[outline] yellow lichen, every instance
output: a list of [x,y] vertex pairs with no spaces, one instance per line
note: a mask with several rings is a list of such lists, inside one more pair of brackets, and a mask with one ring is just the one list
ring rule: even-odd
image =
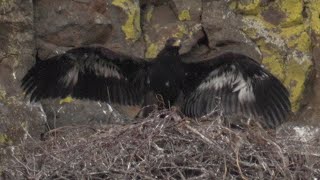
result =
[[283,80],[285,78],[284,69],[284,65],[280,55],[278,54],[272,54],[274,55],[267,56],[263,58],[262,62],[271,72],[274,75],[281,80]]
[[292,104],[292,110],[296,112],[299,108],[299,104],[305,88],[304,84],[309,74],[312,65],[311,56],[311,39],[309,31],[311,26],[314,30],[312,31],[320,33],[320,25],[319,14],[320,0],[316,0],[318,4],[313,1],[306,4],[309,6],[311,17],[310,21],[303,21],[302,13],[304,4],[303,0],[292,0],[288,1],[276,1],[268,5],[279,9],[284,15],[279,25],[271,24],[264,20],[261,14],[254,16],[244,16],[243,19],[244,26],[242,29],[252,40],[256,41],[263,56],[262,62],[271,72],[273,74],[280,79],[289,90],[291,95],[290,100]]
[[159,47],[155,44],[154,43],[150,43],[148,47],[147,48],[147,52],[146,50],[145,57],[148,58],[155,58],[157,55],[159,51]]
[[281,80],[284,84],[290,91],[290,100],[292,104],[292,111],[295,112],[299,109],[299,103],[305,88],[303,83],[305,82],[311,67],[312,63],[310,59],[301,60],[300,58],[293,56],[289,57],[288,63],[285,63],[284,58],[277,49],[272,48],[268,46],[262,40],[257,43],[260,44],[260,50],[263,54],[263,58],[262,62],[270,71],[274,75]]
[[290,38],[291,36],[298,35],[305,31],[307,28],[308,27],[303,24],[300,24],[302,25],[298,25],[293,27],[282,28],[281,31],[280,35],[284,38]]
[[180,21],[192,20],[191,19],[191,18],[189,10],[183,10],[179,13],[178,17]]
[[286,43],[289,48],[293,48],[298,50],[302,52],[310,52],[311,44],[311,39],[308,33],[306,32],[308,28],[309,27],[303,24],[302,25],[294,26],[287,28],[282,28],[281,30],[282,32],[280,33],[283,38],[286,42]]
[[141,34],[140,19],[140,10],[139,3],[135,0],[115,0],[111,3],[115,6],[122,8],[127,15],[127,20],[123,26],[122,25],[122,30],[125,34],[127,40],[130,40],[135,41],[139,38]]
[[309,61],[305,61],[301,64],[297,62],[297,61],[293,59],[289,59],[289,61],[286,65],[286,79],[284,83],[288,88],[289,86],[290,94],[290,98],[292,105],[292,111],[295,112],[299,110],[300,104],[301,103],[299,103],[305,88],[305,82],[308,76],[307,76],[311,69],[312,63]]
[[307,32],[303,32],[300,36],[299,35],[295,42],[297,44],[296,49],[303,52],[310,52],[311,48],[311,41],[310,37]]
[[241,11],[242,13],[247,14],[258,14],[259,10],[260,0],[250,0],[252,1],[244,2],[240,1],[238,4],[237,9]]
[[[161,49],[158,44],[160,43],[155,43],[151,41],[150,40],[148,35],[145,35],[145,40],[147,48],[145,53],[145,57],[148,58],[155,58]],[[193,32],[189,32],[187,26],[184,24],[179,24],[173,32],[172,37],[174,37],[180,39],[184,37],[186,35],[190,35],[188,34]],[[156,24],[155,26],[157,26]],[[163,42],[162,40],[161,42]]]
[[310,20],[311,30],[317,34],[319,37],[320,35],[320,0],[313,0],[311,1],[310,1],[308,5],[309,5],[310,15]]
[[262,17],[258,16],[247,16],[243,18],[244,25],[243,30],[250,38],[254,39],[259,38],[259,39],[264,38],[264,42],[265,41],[276,46],[280,49],[283,49],[285,45],[285,42],[281,37],[277,31],[279,31],[277,27],[274,25],[268,22],[264,21]]
[[5,99],[6,95],[6,94],[5,90],[1,90],[0,88],[0,100],[1,100]]
[[59,103],[59,104],[70,103],[74,101],[74,100],[71,96],[67,96],[66,98],[60,100]]
[[149,6],[146,11],[145,18],[146,21],[149,22],[150,22],[151,19],[153,14],[154,7],[153,6]]
[[237,8],[237,2],[236,1],[233,1],[229,2],[229,7],[232,11],[233,10]]
[[303,9],[303,0],[292,0],[288,1],[277,1],[278,3],[279,8],[284,14],[285,12],[285,17],[281,24],[284,27],[288,27],[297,24],[302,23],[303,19],[302,13]]
[[285,79],[284,69],[283,58],[278,51],[278,50],[271,46],[268,46],[265,41],[261,40],[257,42],[257,46],[258,45],[260,50],[263,55],[262,64],[264,64],[271,72],[273,74],[282,81]]
[[188,35],[189,33],[188,34],[188,30],[186,26],[187,25],[178,25],[177,32],[171,36],[173,36],[173,37],[181,39],[184,35]]
[[3,134],[0,133],[0,144],[7,144],[7,143],[11,144],[12,142],[8,137],[7,135]]

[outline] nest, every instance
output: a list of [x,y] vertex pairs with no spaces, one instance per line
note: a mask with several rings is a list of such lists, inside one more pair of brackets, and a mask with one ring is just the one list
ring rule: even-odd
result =
[[64,127],[49,131],[44,137],[43,141],[34,140],[30,136],[19,145],[11,148],[11,158],[3,172],[2,178],[13,179],[239,179],[308,179],[320,177],[320,155],[312,152],[312,147],[320,147],[319,139],[311,139],[305,142],[292,136],[289,131],[283,131],[279,134],[272,130],[265,130],[255,125],[242,128],[231,128],[221,123],[220,118],[199,122],[182,118],[177,113],[170,111],[160,111],[147,118],[128,125],[115,125],[96,128],[84,126]]

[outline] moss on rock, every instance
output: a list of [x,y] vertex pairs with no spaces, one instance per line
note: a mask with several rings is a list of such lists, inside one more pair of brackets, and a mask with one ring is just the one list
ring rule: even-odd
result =
[[0,145],[3,144],[1,145],[6,144],[12,144],[12,141],[8,138],[9,137],[5,134],[0,133]]
[[282,37],[286,42],[286,43],[289,48],[293,48],[303,52],[310,52],[311,44],[311,39],[308,33],[307,33],[309,26],[307,25],[302,24],[300,25],[294,26],[287,28],[282,28],[281,30],[281,34],[280,34]]
[[273,74],[278,77],[281,81],[284,81],[285,79],[285,66],[283,62],[283,58],[280,53],[274,46],[268,45],[265,41],[261,40],[259,41],[257,41],[257,43],[259,47],[260,50],[264,56],[263,57],[262,62],[271,72]]
[[281,23],[282,26],[285,27],[293,26],[294,25],[299,24],[302,22],[303,18],[302,14],[303,8],[303,0],[292,0],[288,1],[277,1],[278,3],[279,9],[285,14],[285,18],[284,19]]
[[146,22],[150,22],[153,15],[154,7],[155,6],[148,6],[148,9],[147,7],[146,12],[144,18],[146,21]]
[[74,101],[74,100],[71,96],[67,96],[67,97],[60,100],[59,103],[59,104],[70,103]]
[[0,87],[0,100],[4,100],[6,96],[6,93],[4,89],[3,91]]
[[[253,40],[257,43],[263,56],[262,63],[266,65],[269,70],[280,79],[289,90],[291,95],[290,99],[292,103],[292,107],[293,111],[297,111],[300,106],[300,100],[303,94],[305,87],[305,82],[307,79],[312,66],[311,47],[312,45],[310,31],[310,27],[317,29],[320,25],[320,20],[318,25],[315,16],[319,14],[319,8],[315,8],[315,5],[310,4],[310,17],[311,21],[303,21],[302,13],[304,4],[303,0],[294,0],[290,1],[277,1],[273,3],[269,3],[266,7],[260,7],[259,13],[253,16],[252,13],[243,13],[246,14],[250,14],[250,16],[243,16],[243,26],[242,30]],[[281,12],[278,15],[284,14],[284,17],[278,18],[279,24],[274,24],[267,22],[261,14],[266,13],[264,16],[271,16],[272,11],[266,12],[269,7],[276,8]],[[254,7],[254,2],[246,4],[242,4],[248,8],[242,7],[239,3],[236,9],[240,8],[244,10],[249,9],[259,9],[259,7]]]
[[251,1],[244,2],[240,1],[238,2],[237,7],[238,10],[245,14],[258,14],[259,10],[260,6],[259,8],[260,0],[253,0]]
[[192,20],[191,19],[191,18],[189,10],[183,10],[179,13],[178,17],[180,21]]
[[292,104],[292,109],[294,112],[299,110],[300,105],[299,103],[305,89],[305,83],[307,79],[309,73],[311,69],[312,63],[309,59],[303,62],[297,62],[300,61],[299,57],[293,56],[288,58],[288,62],[286,65],[286,77],[287,77],[284,82],[284,83],[290,90],[290,97]]
[[145,57],[148,58],[155,58],[157,55],[159,51],[159,48],[157,44],[153,43],[149,43],[147,46],[147,50],[145,54]]
[[188,35],[189,33],[187,26],[183,24],[181,24],[177,26],[177,31],[174,35],[173,33],[173,37],[178,38],[180,39],[184,37],[184,35]]
[[311,30],[318,36],[320,36],[320,0],[310,0],[310,2],[308,4],[309,10],[310,22]]
[[119,7],[124,10],[124,11],[127,15],[127,19],[124,25],[122,25],[122,30],[125,34],[127,40],[130,40],[135,41],[139,38],[141,34],[140,19],[140,11],[139,2],[135,0],[115,0],[111,3],[115,6]]

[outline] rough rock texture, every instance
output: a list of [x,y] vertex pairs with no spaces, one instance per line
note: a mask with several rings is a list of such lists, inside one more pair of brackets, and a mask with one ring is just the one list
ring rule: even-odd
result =
[[312,11],[309,7],[309,3],[301,0],[295,0],[291,1],[276,1],[272,2],[248,1],[234,1],[230,4],[234,9],[243,15],[242,18],[243,25],[242,29],[258,46],[263,56],[262,63],[266,65],[271,71],[273,73],[279,77],[290,90],[292,106],[294,112],[298,111],[303,93],[305,89],[305,83],[309,76],[312,66],[312,56],[311,25],[310,20]]
[[194,1],[182,1],[164,2],[160,4],[146,4],[143,12],[144,22],[142,23],[144,34],[144,39],[147,47],[145,55],[146,58],[154,58],[158,53],[164,46],[165,41],[170,37],[176,37],[182,39],[187,39],[181,48],[180,53],[185,53],[189,51],[204,34],[201,28],[200,19],[202,7],[200,2],[198,0]]
[[0,150],[0,173],[3,168],[2,166],[3,162],[7,160],[6,151],[1,148],[8,145],[15,144],[25,137],[29,134],[35,137],[40,137],[40,133],[42,132],[43,115],[42,111],[38,108],[22,101],[23,97],[19,84],[19,81],[26,72],[26,68],[32,63],[34,47],[33,32],[33,13],[31,1],[24,1],[0,1],[0,41],[1,45],[0,52]]
[[0,55],[0,144],[14,142],[25,136],[25,133],[29,133],[36,136],[40,137],[40,128],[42,121],[42,112],[36,107],[22,101],[23,97],[20,87],[20,80],[26,72],[26,67],[30,67],[33,57],[34,46],[33,15],[33,4],[29,1],[0,1],[0,40],[1,44]]
[[110,1],[112,0],[72,1],[57,0],[53,1],[47,0],[38,0],[35,5],[35,28],[37,47],[39,47],[41,57],[45,58],[62,52],[73,47],[89,45],[98,45],[105,46],[117,51],[139,57],[143,57],[144,52],[143,43],[141,40],[139,1],[131,0],[126,1],[118,0]]
[[214,52],[214,54],[221,53],[227,51],[232,51],[236,52],[243,53],[259,61],[261,57],[258,50],[257,45],[252,42],[250,38],[243,33],[240,28],[242,25],[241,16],[239,16],[229,9],[225,1],[212,1],[210,2],[204,2],[203,6],[202,23],[205,32],[208,38],[210,50],[211,48]]
[[313,59],[315,72],[314,73],[313,79],[311,79],[313,85],[309,91],[307,91],[306,96],[304,103],[305,107],[303,112],[299,118],[303,121],[310,121],[315,124],[317,125],[319,124],[320,114],[320,74],[320,38],[320,2],[319,0],[317,1],[307,1],[306,3],[306,7],[308,7],[308,13],[310,26],[311,40],[312,57]]
[[[166,39],[170,37],[177,37],[183,39],[183,46],[180,53],[185,55],[186,61],[200,61],[226,51],[236,51],[247,55],[261,62],[283,81],[290,91],[293,110],[297,112],[302,107],[307,110],[306,114],[311,116],[315,121],[319,119],[320,95],[318,90],[320,85],[319,74],[315,71],[314,89],[307,89],[312,95],[302,101],[313,66],[317,69],[319,65],[320,43],[319,1],[297,0],[290,1],[246,0],[222,0],[218,1],[200,0],[166,0],[162,1],[152,0],[76,0],[72,1],[54,0],[42,0],[34,1],[10,0],[0,1],[0,38],[2,46],[0,50],[0,142],[8,142],[13,139],[11,130],[25,128],[17,126],[9,122],[27,122],[31,124],[36,123],[33,127],[41,131],[38,125],[43,127],[44,118],[47,124],[57,127],[70,124],[88,124],[95,117],[102,122],[111,122],[103,118],[109,118],[108,106],[93,102],[75,101],[61,104],[59,100],[42,102],[43,108],[40,104],[32,105],[28,104],[19,87],[19,81],[34,62],[33,54],[35,49],[39,49],[40,57],[44,59],[74,47],[90,45],[98,45],[107,47],[119,52],[139,57],[154,58],[162,48]],[[38,131],[31,131],[38,135]],[[6,128],[11,125],[15,128]]]
[[[39,0],[35,1],[19,0],[0,0],[0,150],[0,175],[9,153],[9,148],[3,148],[18,143],[23,139],[30,138],[39,139],[41,133],[48,129],[72,125],[99,125],[105,123],[128,123],[127,119],[119,119],[119,114],[109,114],[113,110],[106,104],[97,102],[67,99],[61,100],[46,100],[39,103],[29,103],[20,89],[20,80],[35,61],[34,57],[35,49],[39,50],[40,57],[44,59],[63,52],[68,49],[79,46],[96,45],[107,47],[116,51],[138,57],[154,58],[163,47],[167,37],[177,37],[183,39],[183,46],[180,52],[184,57],[186,61],[201,61],[215,56],[226,51],[236,51],[247,55],[264,64],[274,74],[283,81],[290,91],[292,104],[300,123],[283,125],[296,131],[297,135],[307,132],[312,135],[313,130],[305,126],[306,121],[312,122],[318,126],[320,117],[320,62],[320,0],[300,0],[282,1],[260,0],[222,0],[218,1],[204,0],[77,0],[70,1],[58,0]],[[119,112],[124,111],[122,107],[118,107]],[[301,138],[308,135],[302,134]]]

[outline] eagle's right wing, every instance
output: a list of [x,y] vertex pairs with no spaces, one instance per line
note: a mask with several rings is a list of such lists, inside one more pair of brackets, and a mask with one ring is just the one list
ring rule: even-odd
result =
[[186,95],[183,111],[186,115],[193,117],[200,117],[212,113],[215,109],[220,107],[224,114],[237,114],[262,119],[264,124],[270,127],[275,127],[287,119],[288,114],[291,112],[291,106],[289,98],[289,92],[278,79],[256,62],[248,57],[240,54],[227,53],[204,62],[186,64],[186,77],[184,90]]
[[135,59],[114,52],[108,49],[100,47],[83,47],[70,50],[63,54],[55,56],[46,60],[40,60],[38,57],[36,63],[28,72],[22,80],[22,86],[27,95],[30,95],[31,101],[35,101],[48,98],[63,98],[69,95],[76,98],[96,100],[117,103],[125,105],[140,105],[143,99],[145,77],[145,72],[146,62],[139,59]]

